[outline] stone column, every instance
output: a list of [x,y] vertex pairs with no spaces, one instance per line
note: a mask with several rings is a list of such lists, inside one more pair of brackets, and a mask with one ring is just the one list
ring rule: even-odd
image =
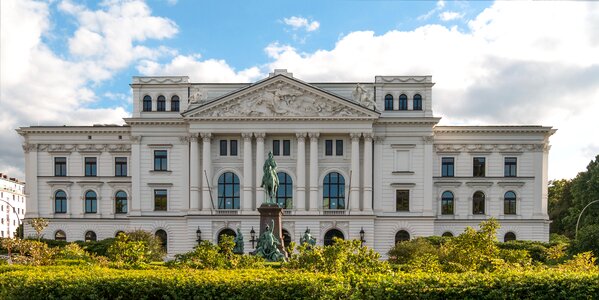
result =
[[243,161],[243,205],[241,205],[241,209],[245,211],[251,211],[253,202],[252,195],[253,186],[252,181],[252,133],[241,133],[244,142]]
[[374,161],[373,178],[374,176],[373,193],[374,197],[373,206],[374,210],[378,211],[382,210],[382,166],[383,148],[383,144],[384,138],[381,136],[374,136],[374,156],[378,158]]
[[434,136],[423,136],[424,146],[424,181],[423,200],[424,198],[423,207],[423,214],[427,216],[433,216],[433,203],[435,200],[432,193],[433,189],[433,167],[432,163],[433,159],[433,146]]
[[264,200],[265,194],[264,188],[259,186],[261,186],[263,173],[262,166],[265,162],[264,143],[265,133],[264,132],[260,133],[254,133],[256,140],[256,163],[255,167],[256,171],[255,174],[256,198],[254,204],[253,209],[255,209],[261,205]]
[[362,207],[363,211],[370,212],[372,211],[372,156],[372,143],[373,137],[371,133],[364,133],[364,155],[363,162],[364,166],[363,175],[364,177],[363,182],[364,186],[363,195],[363,203]]
[[318,171],[318,143],[319,133],[309,133],[310,143],[310,167],[309,174],[310,178],[309,182],[310,188],[310,201],[309,210],[314,212],[318,211],[318,180],[319,176]]
[[306,164],[305,159],[305,143],[306,133],[296,133],[297,141],[297,147],[296,173],[297,177],[295,187],[296,185],[296,194],[294,198],[294,206],[297,211],[303,211],[306,209],[305,194],[305,190],[306,184],[305,180],[306,176],[305,171]]
[[200,167],[199,154],[198,135],[193,133],[190,137],[190,172],[189,176],[190,184],[190,210],[195,211],[199,210],[201,204],[200,203]]
[[[131,144],[131,161],[130,174],[132,182],[131,203],[130,210],[128,214],[131,216],[141,216],[141,189],[142,191],[141,182],[141,136],[130,136]],[[74,200],[76,199],[73,195],[69,195],[70,199]],[[73,210],[70,210],[71,213],[77,213]],[[69,204],[73,203],[71,201]]]
[[[34,218],[39,217],[38,205],[43,200],[39,198],[38,191],[37,177],[38,175],[38,144],[33,144],[23,143],[23,149],[25,153],[26,183],[28,183],[25,189],[27,197],[26,206],[26,218]],[[70,193],[67,195],[69,198],[67,208],[69,213],[72,212],[70,207],[72,202],[75,201],[76,197]],[[53,195],[49,196],[53,199]]]
[[209,211],[218,207],[215,205],[217,205],[211,197],[210,191],[212,176],[212,166],[211,147],[211,143],[212,133],[200,133],[203,143],[202,159],[203,171],[201,175],[202,179],[202,195],[203,203],[202,207],[204,211]]
[[350,199],[350,209],[353,211],[359,211],[360,187],[360,180],[359,149],[359,144],[361,133],[350,133],[351,143],[351,172]]

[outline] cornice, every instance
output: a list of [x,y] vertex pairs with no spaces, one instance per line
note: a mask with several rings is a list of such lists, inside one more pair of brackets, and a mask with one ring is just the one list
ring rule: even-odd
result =
[[188,124],[189,123],[184,120],[179,118],[175,119],[164,119],[144,118],[125,118],[124,121],[129,125],[149,125],[172,126],[180,126]]
[[494,134],[499,133],[538,133],[551,135],[555,133],[557,130],[551,127],[541,126],[511,126],[506,126],[435,126],[433,130],[434,130],[435,134],[477,134],[482,133],[486,134],[490,133]]
[[466,152],[485,153],[498,152],[513,153],[517,154],[526,151],[536,151],[549,150],[550,145],[543,143],[536,143],[534,144],[434,144],[435,152],[440,153],[451,153]]
[[26,136],[30,134],[124,134],[130,134],[130,127],[126,125],[122,126],[44,126],[26,127],[22,127],[15,130],[22,136]]
[[375,124],[388,125],[400,124],[401,125],[421,125],[434,126],[439,122],[441,118],[437,117],[413,118],[409,117],[403,118],[399,117],[381,117],[376,120]]

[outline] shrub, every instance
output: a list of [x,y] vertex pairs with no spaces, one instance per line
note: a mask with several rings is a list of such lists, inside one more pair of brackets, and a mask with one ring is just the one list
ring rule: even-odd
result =
[[[172,267],[186,267],[196,269],[223,269],[246,268],[259,268],[263,266],[264,259],[258,257],[247,255],[235,255],[231,252],[233,248],[227,240],[219,245],[214,245],[208,241],[203,241],[191,251],[183,254],[176,254],[174,260],[167,262],[167,266]],[[224,236],[222,240],[232,239],[233,238]]]
[[591,251],[595,257],[599,257],[599,224],[594,225],[589,225],[584,227],[578,231],[578,237],[572,241],[570,249],[569,248],[571,254],[581,253],[582,252]]
[[451,239],[440,247],[440,261],[446,271],[454,272],[479,271],[492,270],[494,261],[499,259],[499,249],[496,242],[496,231],[499,227],[499,223],[494,219],[481,222],[479,231],[474,230],[473,228],[469,227],[460,235]]
[[123,233],[119,234],[109,247],[107,251],[108,257],[119,266],[119,265],[139,267],[142,267],[153,260],[162,259],[164,252],[161,250],[152,249],[152,245],[153,239],[149,239],[147,235],[138,231],[135,231],[130,235],[127,233]]
[[599,267],[595,265],[596,261],[596,257],[593,257],[592,252],[588,251],[589,252],[585,252],[577,254],[571,259],[558,266],[561,269],[578,272],[597,272],[599,269]]
[[15,250],[19,252],[20,255],[16,256],[13,256],[13,260],[15,263],[38,266],[43,266],[52,264],[54,261],[54,257],[58,251],[54,248],[51,248],[45,243],[33,240],[26,240],[16,239],[16,245]]
[[438,248],[432,245],[428,238],[420,237],[408,241],[398,242],[394,247],[390,249],[388,253],[390,263],[401,264],[405,264],[409,263],[416,258],[418,258],[422,255],[427,255],[431,257],[439,257],[439,252]]
[[500,242],[496,245],[501,249],[506,250],[524,250],[528,252],[533,261],[543,263],[547,263],[547,249],[554,245],[553,244],[533,241],[515,240],[514,241],[504,242]]

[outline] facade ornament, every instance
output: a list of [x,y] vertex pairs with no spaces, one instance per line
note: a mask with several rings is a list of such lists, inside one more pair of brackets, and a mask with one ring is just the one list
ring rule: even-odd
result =
[[246,141],[251,141],[251,139],[253,135],[250,131],[250,133],[244,132],[242,133],[241,134],[242,138]]
[[303,236],[300,239],[300,245],[307,244],[308,244],[309,247],[311,247],[315,246],[316,242],[316,239],[312,237],[311,233],[309,228],[306,228],[306,231],[305,231]]
[[189,136],[181,136],[180,135],[179,140],[181,144],[186,144],[190,142],[191,141],[191,137]]
[[25,153],[30,153],[28,152],[33,151],[37,150],[37,146],[39,145],[35,144],[24,143],[23,142],[22,147]]
[[254,133],[254,137],[255,137],[257,142],[264,142],[264,140],[266,133],[264,132],[256,132],[258,133]]
[[372,110],[377,110],[377,106],[372,93],[371,91],[367,91],[359,82],[352,93],[353,100],[363,106]]
[[285,255],[278,249],[281,243],[278,239],[273,233],[274,225],[274,220],[272,220],[270,225],[266,225],[265,232],[259,237],[257,248],[254,253],[256,256],[265,258],[268,261],[274,262],[275,261],[281,261],[285,260]]
[[303,132],[301,133],[296,133],[296,136],[298,140],[303,140],[301,141],[305,140],[306,136],[307,138],[307,133]]
[[129,138],[131,142],[135,144],[139,144],[141,142],[141,138],[143,137],[139,136],[135,136],[131,135]]
[[368,142],[368,141],[371,142],[373,140],[374,136],[374,134],[372,133],[363,133],[364,140]]
[[199,134],[195,133],[193,133],[188,136],[188,140],[193,143],[198,143],[200,139],[199,136]]
[[317,140],[319,137],[320,133],[318,132],[310,132],[309,134],[308,132],[308,137],[309,135],[310,140]]
[[384,142],[385,137],[380,135],[375,135],[374,134],[373,139],[376,144],[380,144]]
[[434,139],[434,135],[430,135],[428,136],[424,136],[422,137],[424,142],[427,144],[429,144],[433,143]]
[[197,104],[206,100],[207,96],[205,92],[202,88],[194,86],[190,88],[189,104]]
[[360,137],[361,139],[362,133],[351,133],[349,134],[352,141],[359,141]]
[[200,136],[204,142],[210,142],[210,141],[212,137],[212,133],[206,132],[202,132],[204,133],[200,133]]

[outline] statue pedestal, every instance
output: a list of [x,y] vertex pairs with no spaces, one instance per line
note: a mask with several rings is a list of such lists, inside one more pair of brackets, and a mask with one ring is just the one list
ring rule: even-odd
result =
[[279,247],[279,251],[287,257],[287,254],[283,246],[282,225],[282,221],[281,221],[283,214],[283,209],[276,204],[268,204],[264,203],[257,209],[260,214],[260,237],[264,233],[267,225],[271,226],[273,220],[274,222],[273,235],[277,238],[280,243]]

